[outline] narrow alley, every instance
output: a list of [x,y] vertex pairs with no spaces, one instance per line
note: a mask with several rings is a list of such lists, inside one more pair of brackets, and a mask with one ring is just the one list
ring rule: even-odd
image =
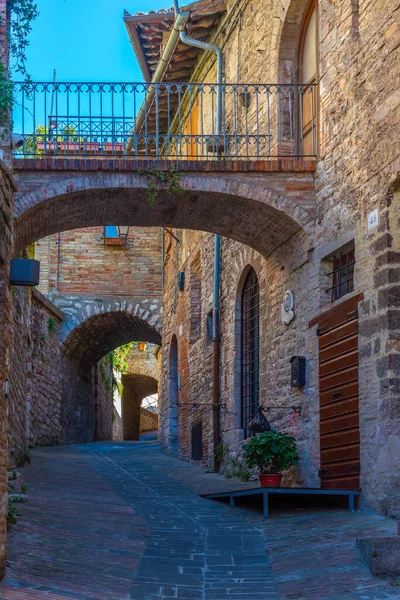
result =
[[157,600],[173,598],[185,600],[263,600],[283,598],[318,600],[400,598],[400,590],[395,581],[373,578],[359,556],[355,546],[355,538],[364,535],[391,535],[397,527],[394,521],[373,513],[358,510],[355,515],[341,509],[313,510],[271,513],[271,520],[265,521],[257,507],[249,511],[201,498],[198,494],[245,485],[218,475],[205,472],[195,464],[183,462],[164,454],[152,434],[145,434],[140,442],[115,443],[111,442],[38,449],[34,451],[32,464],[22,469],[23,478],[28,487],[28,502],[17,505],[18,520],[9,537],[7,577],[0,587],[0,599],[6,600]]

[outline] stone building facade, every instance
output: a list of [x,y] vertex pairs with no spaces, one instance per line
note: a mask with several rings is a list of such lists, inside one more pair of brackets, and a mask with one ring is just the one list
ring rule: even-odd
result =
[[[268,409],[266,414],[276,429],[295,432],[302,460],[291,483],[308,486],[321,486],[324,455],[338,487],[360,480],[364,501],[385,514],[400,515],[399,456],[400,430],[396,407],[399,400],[399,213],[400,209],[398,140],[400,136],[400,99],[395,74],[399,74],[399,27],[393,2],[382,0],[365,3],[321,1],[313,5],[306,1],[264,2],[228,0],[224,26],[212,41],[223,49],[224,81],[246,83],[302,83],[299,57],[313,9],[318,26],[316,44],[318,92],[317,165],[313,183],[316,217],[312,231],[305,239],[303,230],[293,234],[288,241],[261,253],[230,239],[222,239],[220,294],[220,404],[221,438],[227,455],[239,459],[245,434],[241,417],[243,386],[241,331],[243,287],[252,268],[258,280],[259,298],[259,401]],[[212,319],[214,258],[212,234],[175,230],[179,243],[170,239],[165,272],[162,371],[161,435],[164,447],[186,459],[191,459],[195,424],[202,422],[202,464],[213,464],[215,448],[212,425],[212,351],[209,326]],[[338,390],[326,383],[323,333],[334,319],[358,319],[356,345],[343,337],[343,350],[339,349],[338,365],[328,367],[345,379],[358,349],[358,414],[356,408],[357,389]],[[351,286],[341,298],[332,297],[332,260],[342,252],[355,259]],[[189,75],[195,81],[216,81],[215,57],[210,53],[200,57]],[[299,355],[306,358],[306,382],[302,388],[291,387],[291,357]],[[343,445],[356,457],[349,471],[341,469],[342,459],[329,461],[328,454]],[[294,319],[288,324],[282,323],[282,303],[286,289],[294,294]],[[333,398],[325,402],[330,389],[349,402],[336,410]],[[247,212],[238,216],[238,227],[246,228]],[[179,290],[176,276],[184,272],[184,287]],[[293,414],[292,405],[301,407],[301,414]]]

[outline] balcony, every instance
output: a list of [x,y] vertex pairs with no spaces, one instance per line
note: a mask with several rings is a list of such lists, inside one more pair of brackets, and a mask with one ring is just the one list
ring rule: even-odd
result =
[[316,124],[317,86],[313,84],[227,84],[219,85],[211,83],[67,83],[55,82],[33,83],[22,82],[14,84],[14,131],[22,136],[22,145],[14,153],[16,159],[23,158],[67,157],[72,158],[121,158],[179,160],[265,160],[283,157],[311,158],[316,156]]

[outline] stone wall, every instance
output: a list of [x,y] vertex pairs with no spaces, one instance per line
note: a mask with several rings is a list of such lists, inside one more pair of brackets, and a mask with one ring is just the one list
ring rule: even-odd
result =
[[158,430],[158,415],[155,413],[142,407],[140,409],[140,433],[149,432]]
[[61,435],[61,406],[63,402],[62,395],[62,379],[60,345],[60,326],[62,322],[63,315],[35,289],[32,294],[31,307],[31,349],[32,357],[30,361],[31,369],[28,379],[26,402],[29,407],[27,411],[27,430],[30,446],[51,446],[60,443]]
[[[0,579],[4,576],[6,555],[5,548],[7,527],[6,516],[8,511],[7,488],[7,473],[8,451],[7,435],[8,401],[4,391],[5,383],[9,378],[10,361],[11,327],[12,322],[11,307],[12,296],[9,281],[9,271],[13,248],[13,197],[15,186],[11,174],[0,160]],[[0,48],[4,49],[7,44],[1,44],[4,39],[4,26],[5,2],[1,0],[0,5],[0,12],[3,20],[0,25]]]
[[26,453],[30,447],[37,445],[45,446],[60,443],[61,386],[61,362],[59,330],[63,315],[36,290],[13,287],[12,291],[13,299],[12,313],[13,317],[11,344],[11,357],[9,407],[9,447],[10,465],[19,466],[24,462]]
[[[330,307],[324,258],[354,240],[356,263],[353,295],[364,293],[359,308],[359,364],[361,460],[361,483],[364,501],[385,514],[400,515],[398,471],[400,432],[396,408],[399,400],[399,313],[399,213],[400,209],[399,182],[400,160],[396,141],[400,139],[400,100],[397,83],[400,70],[398,47],[400,34],[391,0],[377,0],[367,3],[319,1],[319,57],[320,61],[319,116],[319,157],[315,179],[316,220],[312,246],[307,253],[302,250],[301,232],[263,256],[248,247],[226,238],[222,240],[221,301],[221,401],[227,408],[221,410],[221,433],[226,452],[239,457],[243,434],[240,425],[240,323],[238,315],[242,282],[250,264],[256,271],[260,285],[260,325],[261,329],[260,402],[283,408],[267,412],[275,428],[296,433],[301,459],[297,472],[287,483],[315,486],[320,484],[318,339],[315,326],[319,314]],[[162,382],[161,442],[168,449],[172,420],[179,419],[179,451],[181,458],[191,459],[190,437],[192,424],[203,418],[203,463],[212,463],[213,453],[211,409],[204,404],[211,402],[211,349],[206,337],[212,303],[213,241],[209,234],[175,231],[182,243],[170,242],[165,271]],[[217,41],[224,51],[224,75],[227,82],[239,80],[244,83],[296,81],[299,40],[309,2],[294,0],[265,4],[253,0],[229,1],[227,9],[233,9]],[[307,360],[306,386],[301,390],[290,387],[290,357],[301,353]],[[178,347],[179,406],[171,399],[171,341],[176,338]],[[281,304],[285,289],[295,292],[295,319],[287,326],[281,322]],[[212,57],[198,68],[197,81],[207,74],[207,81],[216,80]],[[379,226],[368,230],[367,215],[378,208]],[[287,406],[301,405],[303,413],[292,422]],[[185,271],[185,291],[177,291],[177,272]],[[244,210],[241,218],[237,215],[238,227],[245,226],[249,214]],[[279,223],[264,232],[269,239]],[[205,406],[193,407],[197,400]],[[249,112],[250,125],[255,113]],[[201,295],[201,312],[197,306]]]
[[26,452],[32,447],[112,439],[112,382],[110,360],[104,359],[90,368],[66,356],[62,351],[60,333],[62,329],[63,315],[49,300],[36,290],[14,287],[12,291],[13,301],[12,311],[11,364],[9,379],[8,437],[10,465],[14,467],[21,465],[26,459]]

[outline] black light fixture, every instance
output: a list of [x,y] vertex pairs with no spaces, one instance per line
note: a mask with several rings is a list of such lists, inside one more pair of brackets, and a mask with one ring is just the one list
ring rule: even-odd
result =
[[40,262],[36,260],[32,259],[15,258],[11,260],[10,277],[10,281],[11,285],[20,286],[35,286],[39,285],[40,277]]
[[116,226],[118,234],[119,237],[124,239],[125,243],[128,236],[130,227],[130,226]]

